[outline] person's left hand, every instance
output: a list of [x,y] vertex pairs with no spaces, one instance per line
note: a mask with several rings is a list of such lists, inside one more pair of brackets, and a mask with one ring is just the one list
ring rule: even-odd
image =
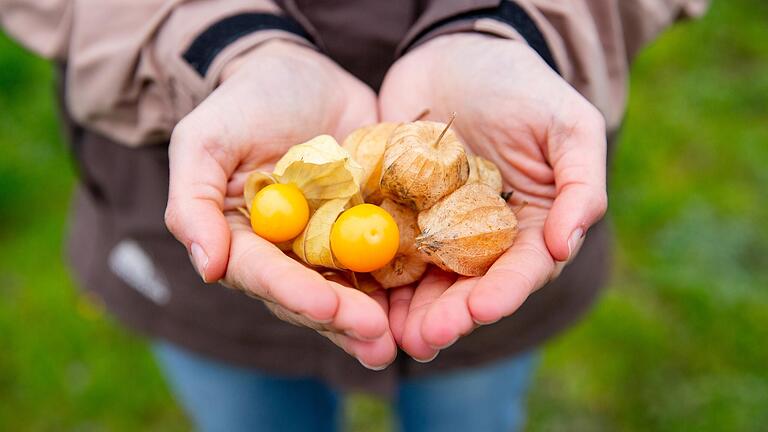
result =
[[606,162],[606,144],[604,120],[599,111],[558,75],[525,43],[476,34],[457,34],[441,36],[418,47],[397,62],[388,73],[380,94],[380,109],[383,121],[408,121],[425,108],[431,109],[430,119],[446,122],[451,112],[457,112],[454,129],[472,151],[494,162],[502,173],[505,189],[513,190],[512,207],[524,207],[517,213],[520,230],[513,246],[497,260],[483,277],[459,277],[433,268],[416,288],[404,287],[390,291],[390,328],[398,344],[416,360],[428,361],[478,325],[492,323],[515,312],[530,294],[558,275],[563,266],[574,257],[588,228],[603,216],[607,205],[605,178]]

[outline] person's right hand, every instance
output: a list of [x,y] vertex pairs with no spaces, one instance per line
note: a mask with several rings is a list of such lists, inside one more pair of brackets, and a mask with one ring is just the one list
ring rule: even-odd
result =
[[372,296],[329,280],[287,256],[275,246],[253,233],[247,219],[234,210],[243,204],[242,192],[245,175],[255,169],[269,170],[289,147],[325,133],[341,138],[357,127],[377,121],[377,101],[371,90],[323,55],[309,48],[290,42],[274,41],[262,45],[229,64],[224,72],[221,85],[204,101],[178,124],[173,132],[169,151],[170,163],[169,199],[165,217],[168,228],[187,249],[196,268],[206,282],[218,281],[259,298],[281,319],[317,330],[369,368],[382,368],[393,361],[397,348],[388,326],[386,296],[381,292]]

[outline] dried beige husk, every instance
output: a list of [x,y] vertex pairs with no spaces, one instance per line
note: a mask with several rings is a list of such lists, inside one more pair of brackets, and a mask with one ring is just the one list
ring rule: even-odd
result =
[[497,166],[492,162],[482,157],[473,155],[468,157],[469,167],[469,175],[466,184],[477,183],[482,183],[487,185],[500,194],[503,189],[502,176]]
[[327,267],[328,268],[339,269],[343,268],[334,258],[330,244],[330,235],[333,224],[341,213],[348,207],[351,200],[347,199],[338,199],[328,200],[318,208],[310,218],[304,231],[293,241],[292,248],[293,252],[304,262],[311,265]]
[[335,282],[348,287],[353,287],[368,294],[380,289],[382,289],[381,285],[367,273],[357,273],[349,271],[334,269],[318,269],[322,276],[328,280]]
[[349,272],[348,275],[351,280],[352,285],[359,290],[369,294],[373,292],[383,288],[381,284],[368,273],[359,273]]
[[442,198],[466,183],[469,173],[469,165],[464,147],[449,124],[427,121],[417,121],[398,126],[391,135],[384,153],[380,186],[383,195],[399,203],[420,211],[429,208]]
[[371,273],[374,279],[385,289],[407,285],[419,281],[424,274],[428,265],[424,258],[417,254],[397,254],[386,266]]
[[377,204],[381,202],[383,198],[379,186],[382,168],[383,155],[389,138],[394,130],[398,127],[399,123],[385,122],[367,126],[354,130],[344,141],[342,147],[348,151],[353,159],[363,168],[364,172],[361,181],[361,192],[366,202]]
[[401,286],[413,283],[419,280],[426,270],[427,264],[416,248],[415,240],[419,232],[416,213],[413,209],[400,205],[386,198],[379,206],[389,213],[397,223],[399,232],[399,245],[397,253],[393,259],[384,267],[371,273],[374,279],[380,283],[383,288],[389,288]]
[[246,217],[249,217],[253,200],[257,193],[266,186],[277,183],[277,180],[270,174],[258,171],[253,171],[248,176],[244,185],[244,198],[247,209]]
[[481,276],[514,242],[518,230],[516,216],[496,191],[486,184],[474,183],[463,186],[427,210],[418,214],[418,224],[422,232],[416,239],[417,249],[431,262],[443,269],[467,276]]
[[312,208],[317,208],[326,200],[349,198],[359,193],[364,170],[330,135],[320,135],[307,142],[291,147],[287,153],[279,160],[274,169],[273,174],[277,182],[286,184],[290,183],[296,185],[302,192]]

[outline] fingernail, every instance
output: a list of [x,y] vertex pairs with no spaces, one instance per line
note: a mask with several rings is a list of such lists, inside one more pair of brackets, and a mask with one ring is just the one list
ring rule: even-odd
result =
[[459,338],[458,336],[456,337],[448,343],[442,346],[433,346],[431,347],[437,350],[443,350],[451,346],[456,343]]
[[202,278],[204,282],[208,282],[206,281],[205,274],[209,260],[208,257],[201,246],[196,243],[192,243],[190,249],[190,253],[192,257],[193,262],[197,271]]
[[439,350],[435,352],[435,353],[431,358],[425,359],[419,359],[414,357],[413,359],[417,362],[422,363],[428,363],[432,361],[437,357],[440,352]]
[[362,361],[363,360],[358,359],[361,365],[370,370],[375,371],[380,371],[385,369],[388,365],[376,366],[376,367],[368,365]]
[[569,253],[568,257],[571,258],[574,251],[579,241],[583,237],[584,233],[584,229],[580,227],[575,229],[570,236],[568,241]]

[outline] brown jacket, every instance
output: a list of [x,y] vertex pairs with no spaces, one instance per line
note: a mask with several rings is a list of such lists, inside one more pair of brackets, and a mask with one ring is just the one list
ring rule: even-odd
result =
[[[279,322],[259,302],[221,287],[202,285],[184,252],[162,225],[168,179],[167,141],[174,124],[216,87],[222,67],[239,54],[268,39],[278,37],[314,44],[359,78],[377,89],[389,66],[404,49],[442,33],[460,31],[480,31],[531,43],[531,25],[539,32],[560,74],[599,108],[606,117],[610,135],[618,128],[625,108],[629,62],[639,49],[675,20],[703,13],[707,0],[518,0],[513,3],[524,11],[525,25],[517,26],[493,18],[499,0],[362,0],[350,1],[290,0],[275,2],[264,0],[0,0],[0,23],[13,37],[40,54],[64,63],[64,115],[71,127],[73,148],[80,165],[82,180],[74,201],[69,251],[78,279],[127,324],[153,337],[164,338],[212,356],[278,373],[314,375],[342,385],[388,390],[398,377],[478,364],[529,349],[568,326],[588,308],[605,279],[609,263],[609,236],[603,222],[592,229],[580,254],[558,279],[532,295],[517,313],[497,324],[481,328],[441,354],[434,362],[423,366],[401,355],[395,365],[380,373],[369,372],[317,334]],[[307,38],[278,29],[242,34],[218,53],[203,77],[184,58],[184,52],[205,31],[224,18],[250,11],[289,15],[307,31]]]

